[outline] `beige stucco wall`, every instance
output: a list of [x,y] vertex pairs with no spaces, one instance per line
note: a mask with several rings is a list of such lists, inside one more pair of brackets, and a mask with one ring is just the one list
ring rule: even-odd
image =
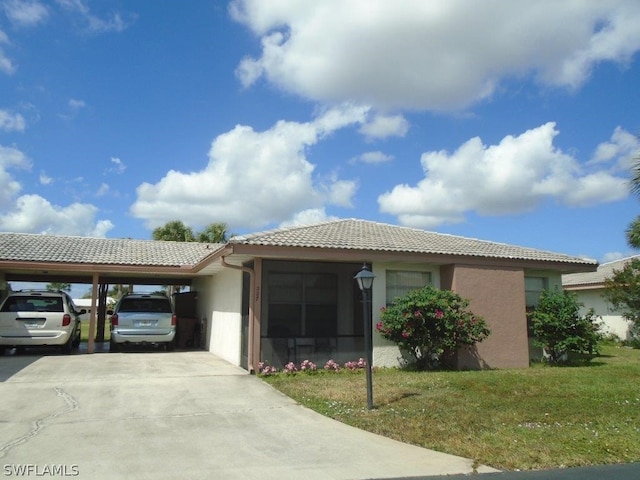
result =
[[376,276],[372,290],[372,312],[373,342],[373,365],[381,367],[397,367],[403,363],[403,359],[400,351],[396,344],[385,339],[375,331],[375,326],[380,320],[380,312],[382,307],[386,306],[386,270],[414,271],[427,272],[431,273],[431,282],[433,286],[440,288],[440,271],[437,266],[430,264],[425,264],[389,262],[377,262],[372,265],[372,271]]
[[524,289],[524,271],[520,269],[496,268],[475,266],[449,265],[441,268],[442,288],[449,288],[470,301],[469,309],[486,320],[491,330],[491,335],[485,340],[477,345],[473,352],[460,352],[458,368],[521,368],[529,366],[529,356]]
[[200,280],[192,288],[199,291],[198,308],[199,316],[207,318],[206,339],[206,346],[208,350],[234,365],[240,365],[241,359],[241,328],[242,272],[236,270],[228,269],[217,273],[215,276]]

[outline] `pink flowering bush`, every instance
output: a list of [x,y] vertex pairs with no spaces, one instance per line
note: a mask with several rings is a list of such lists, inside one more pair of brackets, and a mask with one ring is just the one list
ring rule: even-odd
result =
[[316,364],[308,360],[304,360],[301,364],[300,367],[300,371],[306,372],[309,373],[317,371],[317,367]]
[[366,367],[366,360],[362,358],[360,358],[357,362],[353,361],[346,362],[344,365],[344,368],[353,371],[360,369],[362,369]]
[[258,365],[258,374],[261,375],[265,376],[272,375],[278,372],[278,370],[274,367],[265,362],[259,362]]
[[324,366],[324,370],[329,371],[339,371],[341,366],[332,359],[331,359],[326,362]]
[[417,369],[424,370],[443,366],[449,367],[454,365],[457,352],[461,347],[474,345],[488,337],[490,332],[484,319],[467,310],[469,302],[452,291],[436,289],[430,285],[420,289],[414,290],[402,297],[397,298],[392,304],[381,311],[381,320],[376,326],[376,330],[385,338],[398,344],[400,348],[410,353],[415,359]]
[[[318,366],[309,359],[302,361],[299,367],[293,362],[288,362],[281,371],[274,367],[263,361],[258,363],[257,375],[262,376],[268,376],[280,373],[288,375],[293,375],[299,372],[310,373],[318,373]],[[357,361],[349,361],[344,364],[344,369],[352,371],[360,370],[365,368],[367,363],[365,359],[361,358]],[[342,369],[340,365],[332,359],[325,363],[324,368],[324,372],[340,372]]]
[[295,364],[296,363],[290,362],[284,366],[283,371],[286,374],[294,374],[297,372],[297,368]]

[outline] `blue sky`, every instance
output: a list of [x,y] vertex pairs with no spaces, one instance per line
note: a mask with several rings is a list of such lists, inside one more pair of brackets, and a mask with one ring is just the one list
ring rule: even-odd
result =
[[176,218],[198,231],[213,222],[226,222],[233,233],[244,233],[284,226],[353,217],[589,257],[604,262],[632,254],[623,232],[640,210],[640,201],[628,194],[629,171],[640,148],[640,3],[636,0],[568,2],[373,0],[174,1],[130,0],[0,0],[0,231],[149,239],[154,228]]

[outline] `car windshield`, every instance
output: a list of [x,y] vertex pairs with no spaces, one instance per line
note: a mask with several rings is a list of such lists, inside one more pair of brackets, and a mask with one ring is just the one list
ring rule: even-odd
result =
[[164,299],[154,299],[124,298],[120,305],[119,312],[148,312],[167,313],[171,313],[171,306],[169,301]]
[[62,298],[58,297],[45,297],[23,296],[12,296],[2,305],[2,312],[34,311],[43,312],[63,312],[64,310]]

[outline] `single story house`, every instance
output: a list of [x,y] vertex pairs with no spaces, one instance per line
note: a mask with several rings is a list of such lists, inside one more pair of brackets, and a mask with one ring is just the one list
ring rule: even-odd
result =
[[[0,233],[0,281],[62,281],[93,284],[95,306],[99,283],[116,283],[189,285],[191,292],[197,292],[196,311],[204,326],[205,348],[230,362],[254,372],[261,360],[279,366],[289,361],[299,362],[305,359],[323,362],[331,358],[341,363],[363,357],[363,304],[354,277],[366,262],[375,276],[372,292],[373,325],[378,322],[379,310],[398,296],[427,284],[454,291],[471,302],[470,309],[487,320],[492,332],[490,337],[470,352],[460,352],[458,363],[460,368],[499,368],[528,367],[530,358],[526,310],[535,304],[542,289],[561,287],[561,274],[596,271],[597,261],[534,249],[355,219],[342,219],[313,225],[292,227],[233,237],[225,244],[211,244],[119,239],[104,239],[9,233]],[[396,366],[401,356],[397,347],[374,333],[374,366]],[[95,330],[95,318],[92,314],[91,329]],[[91,336],[88,351],[94,351]]]
[[603,329],[605,333],[614,335],[623,340],[631,340],[632,334],[630,329],[632,324],[623,318],[602,296],[605,289],[605,281],[613,277],[615,271],[622,270],[627,262],[635,258],[640,258],[639,255],[601,264],[595,272],[587,272],[567,274],[562,276],[562,284],[564,289],[575,293],[582,304],[581,311],[582,315],[592,307],[596,315],[601,316],[603,323]]

